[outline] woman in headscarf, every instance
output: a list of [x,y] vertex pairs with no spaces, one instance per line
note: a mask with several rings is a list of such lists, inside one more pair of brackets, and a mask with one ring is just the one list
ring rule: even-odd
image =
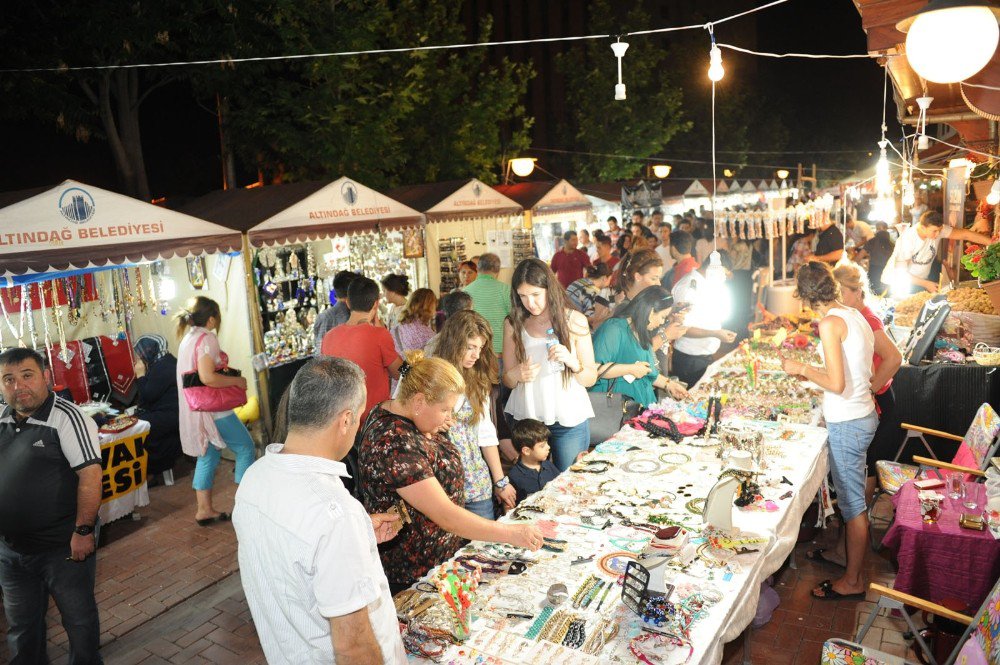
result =
[[145,443],[148,457],[147,478],[170,470],[181,453],[178,412],[178,396],[175,376],[177,360],[167,349],[167,342],[161,335],[150,334],[139,337],[134,346],[135,356],[135,372],[138,388],[138,406],[136,416],[151,423],[151,429]]

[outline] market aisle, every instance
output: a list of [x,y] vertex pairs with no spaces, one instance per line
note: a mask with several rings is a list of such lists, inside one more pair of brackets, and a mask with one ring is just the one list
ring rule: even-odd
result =
[[[102,645],[107,645],[232,574],[237,568],[235,534],[230,523],[199,528],[194,521],[194,499],[191,487],[191,464],[183,457],[175,467],[175,485],[150,488],[150,505],[140,509],[141,521],[118,520],[105,528],[98,554],[96,596],[100,615]],[[65,661],[67,638],[54,605],[50,604],[47,620],[50,658],[59,663]],[[216,482],[217,507],[230,512],[236,487],[232,479],[232,462],[222,461]],[[0,662],[7,662],[7,646],[4,638],[0,643]],[[6,619],[0,610],[0,635],[6,635]]]

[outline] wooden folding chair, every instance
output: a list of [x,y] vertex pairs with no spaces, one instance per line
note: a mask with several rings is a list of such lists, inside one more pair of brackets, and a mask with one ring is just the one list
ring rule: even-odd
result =
[[[867,511],[869,522],[872,527],[877,522],[888,528],[892,520],[874,517],[874,509],[881,495],[895,495],[906,482],[916,478],[927,468],[935,467],[939,469],[936,473],[941,478],[940,469],[963,472],[980,478],[1000,445],[1000,417],[988,403],[982,403],[964,437],[905,423],[900,426],[907,431],[907,436],[893,460],[881,460],[876,462],[877,487]],[[960,443],[951,462],[939,461],[923,435],[931,435]],[[897,460],[911,437],[920,439],[932,457],[913,456],[914,464],[903,464]],[[869,528],[872,549],[878,551],[881,541],[876,541],[875,528]]]
[[[896,665],[910,662],[860,644],[881,610],[898,610],[915,636],[920,648],[931,665],[952,665],[962,658],[971,662],[1000,663],[1000,580],[998,580],[974,617],[952,611],[942,606],[879,584],[871,584],[870,589],[880,594],[879,600],[852,642],[839,639],[827,640],[823,648],[821,663],[856,663],[866,665]],[[965,625],[966,629],[955,648],[944,663],[938,664],[932,652],[920,634],[904,607],[910,606]]]

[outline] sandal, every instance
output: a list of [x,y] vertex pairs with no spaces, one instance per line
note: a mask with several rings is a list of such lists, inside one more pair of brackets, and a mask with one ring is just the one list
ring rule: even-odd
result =
[[206,527],[216,523],[231,521],[231,515],[225,512],[220,512],[217,516],[210,518],[196,519],[196,523],[201,527]]
[[818,589],[822,595],[816,593],[817,589],[814,589],[811,593],[813,598],[824,600],[862,600],[867,596],[865,591],[852,594],[842,594],[833,589],[831,580],[827,579],[820,583]]
[[834,561],[823,556],[826,549],[822,548],[818,548],[807,551],[805,556],[808,560],[825,563],[827,564],[844,568],[843,564]]

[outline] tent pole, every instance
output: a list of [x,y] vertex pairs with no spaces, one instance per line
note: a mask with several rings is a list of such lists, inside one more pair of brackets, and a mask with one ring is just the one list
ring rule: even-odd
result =
[[[252,336],[252,357],[264,352],[262,317],[259,300],[253,277],[253,270],[252,249],[249,243],[247,234],[243,233],[241,237],[242,243],[241,254],[243,258],[245,278],[245,287],[248,303],[248,317],[250,321]],[[255,372],[258,396],[261,408],[261,414],[266,430],[264,440],[265,445],[269,442],[273,428],[273,423],[269,398],[269,389],[268,372],[266,368]]]

